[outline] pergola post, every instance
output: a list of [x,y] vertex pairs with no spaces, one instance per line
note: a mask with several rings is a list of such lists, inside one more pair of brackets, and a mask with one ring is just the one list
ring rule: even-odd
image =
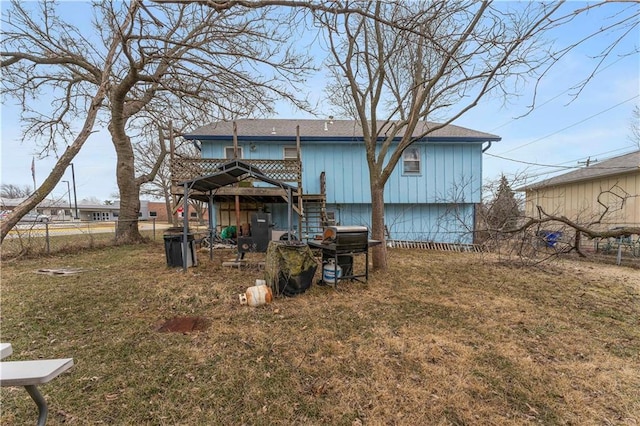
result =
[[187,257],[189,249],[188,244],[188,185],[186,181],[184,184],[183,211],[183,222],[182,255],[183,271],[186,272],[188,263],[187,261]]

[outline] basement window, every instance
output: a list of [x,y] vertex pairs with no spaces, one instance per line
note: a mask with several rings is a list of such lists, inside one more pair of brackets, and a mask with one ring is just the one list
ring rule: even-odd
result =
[[409,147],[404,150],[403,155],[403,175],[421,175],[421,166],[420,151],[419,147]]

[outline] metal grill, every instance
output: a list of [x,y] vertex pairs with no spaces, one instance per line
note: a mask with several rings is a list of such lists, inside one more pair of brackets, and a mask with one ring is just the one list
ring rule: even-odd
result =
[[[334,267],[334,274],[336,286],[340,280],[359,280],[363,278],[365,283],[368,279],[368,250],[369,246],[379,244],[379,241],[372,241],[368,240],[368,229],[364,226],[331,226],[325,228],[323,241],[308,241],[309,246],[315,249],[320,249],[322,253],[322,264],[325,265],[332,261],[334,265],[338,265],[342,271],[342,276],[337,276],[337,267]],[[360,254],[365,254],[364,269],[363,273],[356,273],[354,269],[354,256]]]
[[368,229],[363,226],[331,226],[325,228],[323,244],[330,250],[334,250],[339,253],[347,252],[354,253],[364,252],[368,250]]

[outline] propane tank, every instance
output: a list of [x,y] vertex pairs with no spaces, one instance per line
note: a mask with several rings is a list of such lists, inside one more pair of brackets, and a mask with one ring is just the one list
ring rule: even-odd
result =
[[335,284],[338,278],[342,277],[342,268],[334,262],[334,259],[329,259],[327,263],[323,266],[323,281],[330,284]]

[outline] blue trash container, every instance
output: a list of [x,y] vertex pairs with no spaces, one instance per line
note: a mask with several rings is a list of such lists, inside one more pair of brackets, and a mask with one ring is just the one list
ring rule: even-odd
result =
[[554,248],[561,239],[563,234],[561,231],[557,231],[541,230],[537,234],[544,242],[545,246],[550,248]]

